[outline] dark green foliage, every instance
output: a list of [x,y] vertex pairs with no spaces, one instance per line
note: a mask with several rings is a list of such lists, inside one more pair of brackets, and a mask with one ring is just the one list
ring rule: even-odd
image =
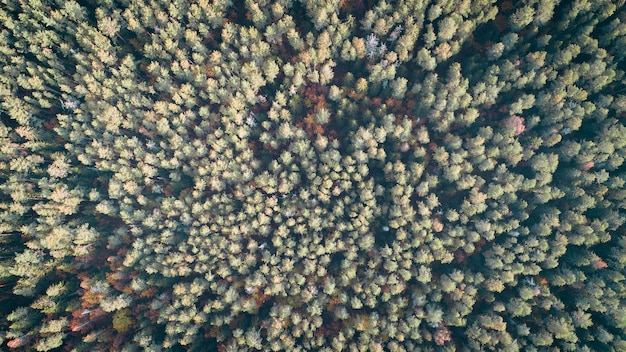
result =
[[0,13],[0,317],[0,349],[37,351],[232,350],[394,350],[621,351],[626,344],[625,291],[626,240],[624,236],[626,132],[624,59],[626,11],[624,1],[352,1],[125,1],[99,2],[3,0]]

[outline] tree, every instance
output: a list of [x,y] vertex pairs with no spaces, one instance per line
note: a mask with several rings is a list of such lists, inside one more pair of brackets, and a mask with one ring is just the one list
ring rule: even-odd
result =
[[429,49],[423,48],[418,51],[417,58],[417,63],[424,69],[428,71],[431,71],[435,69],[436,65],[436,59],[430,55]]
[[621,7],[607,0],[561,4],[543,0],[523,3],[483,1],[413,2],[314,1],[234,2],[220,0],[194,3],[139,0],[120,9],[107,2],[89,8],[77,2],[7,2],[0,12],[0,204],[0,294],[1,336],[7,348],[33,350],[71,349],[122,350],[328,350],[344,348],[399,351],[423,349],[538,350],[550,345],[559,350],[621,349],[624,244],[620,234],[625,182],[620,173],[625,159],[622,38]]
[[438,25],[438,29],[437,36],[440,41],[445,40],[451,40],[456,33],[458,26],[457,21],[459,20],[450,16],[446,17],[439,21]]
[[517,32],[532,22],[534,18],[535,12],[534,8],[530,6],[522,6],[515,11],[511,16],[510,22],[512,30]]

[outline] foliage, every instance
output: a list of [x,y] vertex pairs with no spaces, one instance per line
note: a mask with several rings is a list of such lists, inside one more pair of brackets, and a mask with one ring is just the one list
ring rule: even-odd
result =
[[626,345],[625,234],[626,103],[624,61],[626,8],[624,1],[333,1],[114,1],[102,2],[2,0],[0,18],[0,317],[0,349],[36,351],[229,350],[363,350],[384,351],[457,350],[624,350]]

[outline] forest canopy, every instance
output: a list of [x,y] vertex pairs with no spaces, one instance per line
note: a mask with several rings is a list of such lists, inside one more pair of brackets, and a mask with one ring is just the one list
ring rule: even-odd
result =
[[23,351],[626,351],[626,164],[626,8],[624,0],[431,0],[380,1],[368,0],[108,0],[0,0],[0,350]]

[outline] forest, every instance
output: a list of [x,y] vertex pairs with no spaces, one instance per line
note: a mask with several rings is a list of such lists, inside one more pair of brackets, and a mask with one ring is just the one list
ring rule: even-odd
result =
[[322,351],[626,351],[626,0],[0,0],[0,351]]

